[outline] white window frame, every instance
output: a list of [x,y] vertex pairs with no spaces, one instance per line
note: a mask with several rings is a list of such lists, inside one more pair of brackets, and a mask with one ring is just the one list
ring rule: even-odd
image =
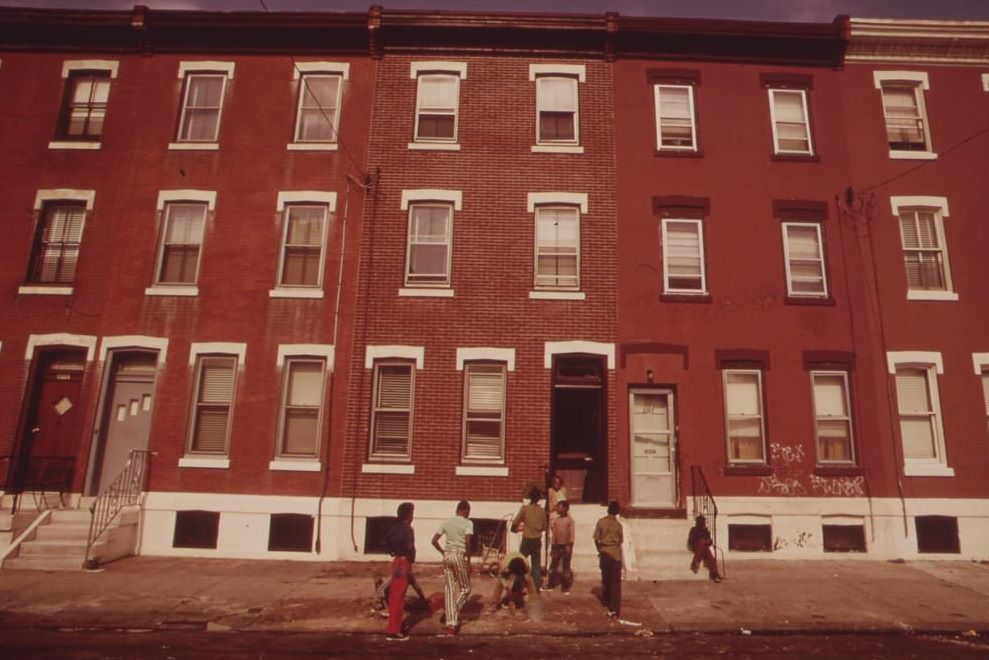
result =
[[[696,218],[662,218],[660,227],[662,246],[663,268],[663,281],[664,293],[676,295],[692,295],[701,296],[708,295],[704,235],[704,224],[702,219]],[[692,224],[697,227],[698,245],[701,275],[701,285],[700,289],[675,288],[670,285],[670,264],[671,256],[669,250],[668,227],[670,222]]]
[[[944,374],[943,361],[940,352],[926,351],[901,351],[887,353],[887,371],[893,379],[894,390],[897,390],[895,379],[898,368],[911,368],[923,370],[926,376],[928,393],[932,410],[927,412],[931,416],[935,458],[920,459],[916,458],[909,459],[904,456],[903,469],[904,476],[934,476],[949,477],[954,476],[954,469],[948,466],[938,383],[938,375]],[[899,392],[897,391],[897,401],[890,404],[896,406],[898,423],[897,432],[900,436],[900,447],[902,453],[903,441],[901,428],[902,414],[899,409]]]
[[982,388],[983,398],[987,420],[987,424],[989,424],[989,353],[972,353],[974,371],[979,380]]
[[927,72],[909,71],[873,71],[875,88],[880,91],[880,98],[883,110],[885,139],[888,147],[887,116],[887,110],[885,98],[883,91],[883,85],[912,87],[917,104],[918,112],[918,120],[922,122],[925,145],[925,150],[905,150],[889,148],[889,158],[894,159],[919,159],[928,160],[937,158],[937,154],[933,151],[929,117],[926,109],[925,96],[924,92],[930,88]]
[[[808,94],[806,89],[796,88],[769,87],[767,91],[769,101],[771,124],[773,138],[774,154],[784,155],[814,156],[814,148],[809,111]],[[804,120],[803,126],[806,132],[808,149],[804,150],[796,149],[785,149],[781,147],[777,116],[776,99],[777,94],[800,94]]]
[[[579,106],[580,84],[586,81],[586,67],[582,65],[552,64],[529,64],[529,80],[535,83],[535,119],[534,136],[535,142],[531,152],[583,153],[583,148],[580,144],[580,119]],[[541,102],[540,79],[564,79],[572,81],[574,88],[574,106],[573,110],[574,124],[574,139],[562,140],[545,140],[541,138],[540,123]]]
[[[169,150],[214,150],[219,148],[218,141],[228,83],[234,78],[235,62],[206,61],[180,62],[178,77],[182,82],[182,94],[176,138],[169,146]],[[208,140],[197,140],[187,139],[182,137],[186,127],[189,93],[193,76],[223,76],[223,81],[217,113],[216,129],[213,138]]]
[[[784,253],[784,262],[788,296],[796,298],[827,298],[829,294],[829,284],[826,269],[822,226],[820,222],[808,221],[782,221],[781,226],[782,238]],[[818,261],[821,275],[822,292],[810,292],[796,291],[794,287],[794,277],[792,271],[789,238],[787,230],[791,227],[813,228],[816,234],[819,256]]]
[[[323,273],[325,264],[329,226],[336,209],[336,193],[329,191],[282,191],[278,194],[276,210],[281,215],[282,223],[275,287],[269,291],[269,296],[273,298],[284,297],[289,298],[294,297],[317,298],[323,297]],[[290,213],[294,206],[311,207],[321,207],[324,211],[320,244],[320,255],[317,278],[317,283],[313,285],[291,285],[282,283],[286,252]]]
[[[448,202],[442,201],[416,201],[408,204],[408,211],[406,241],[406,253],[404,277],[405,288],[450,289],[452,285],[453,231],[454,211],[454,206]],[[419,208],[440,208],[447,212],[446,232],[444,245],[446,246],[446,259],[444,272],[433,274],[438,278],[434,281],[423,281],[413,278],[410,270],[412,263],[413,244],[419,245],[413,241],[413,231],[415,211]],[[443,279],[439,280],[441,274]]]
[[[814,411],[814,424],[816,464],[821,465],[856,465],[856,457],[848,372],[840,370],[811,370],[810,375],[811,392]],[[846,423],[848,431],[849,458],[845,460],[823,459],[821,453],[821,440],[820,425],[821,421],[842,421]],[[843,416],[828,415],[824,416],[818,413],[818,399],[816,381],[817,376],[830,377],[840,376],[842,380],[842,393],[844,400],[844,407],[847,414]]]
[[[766,433],[766,425],[764,403],[763,374],[762,369],[738,368],[723,368],[722,373],[722,379],[724,404],[726,452],[729,465],[754,465],[763,466],[768,464]],[[759,409],[758,413],[761,449],[762,458],[752,459],[745,459],[734,457],[732,453],[731,440],[731,419],[746,419],[752,416],[739,417],[730,415],[728,407],[728,378],[730,374],[756,374],[757,398]]]
[[[481,361],[470,361],[462,365],[463,379],[462,429],[461,460],[462,464],[505,464],[505,446],[507,414],[507,381],[508,365],[503,362]],[[471,421],[477,421],[471,419],[469,390],[471,374],[473,370],[480,368],[490,369],[495,367],[500,368],[501,380],[501,407],[497,421],[499,425],[499,451],[496,457],[481,457],[468,455],[468,426]]]
[[[190,413],[187,433],[185,453],[187,457],[211,460],[228,460],[229,455],[231,435],[237,391],[239,383],[239,373],[243,364],[242,354],[213,352],[206,350],[200,352],[193,346],[190,355],[190,361],[194,364],[193,374],[194,378]],[[196,426],[199,417],[200,397],[200,391],[204,361],[216,358],[233,360],[233,382],[231,388],[231,396],[227,406],[227,417],[223,452],[212,452],[195,449]],[[181,467],[191,467],[195,465],[184,465],[180,462]],[[224,467],[230,467],[228,462]]]
[[[697,123],[693,84],[655,83],[654,88],[654,97],[656,125],[657,150],[664,151],[678,151],[695,152],[699,150],[697,135]],[[662,140],[663,134],[663,118],[661,114],[661,98],[663,89],[683,89],[687,91],[689,112],[690,116],[691,146],[664,145]]]
[[[328,369],[327,358],[319,356],[301,355],[289,355],[284,357],[282,364],[283,372],[275,455],[276,461],[311,461],[318,460],[320,454],[322,435],[322,428],[326,398],[326,385]],[[313,451],[305,454],[289,453],[285,452],[285,433],[289,407],[288,398],[292,369],[294,364],[318,364],[320,368],[320,381],[321,385],[318,406],[316,406],[316,436],[314,440]]]
[[[209,222],[211,210],[208,202],[201,199],[171,199],[163,201],[160,208],[161,214],[161,226],[154,275],[153,286],[145,292],[153,295],[158,290],[171,292],[175,290],[183,290],[188,291],[190,295],[198,295],[198,280],[201,268],[207,228]],[[166,238],[169,226],[171,206],[180,204],[197,205],[203,207],[203,218],[202,237],[199,244],[196,266],[196,275],[192,283],[170,282],[161,282],[162,269],[164,265]]]
[[[63,105],[59,111],[64,113],[67,109],[64,105],[73,103],[68,99],[68,85],[69,79],[76,71],[106,72],[112,89],[112,81],[117,78],[119,67],[119,60],[67,60],[63,62],[62,78],[65,82]],[[86,149],[97,150],[101,149],[102,129],[99,135],[93,136],[73,137],[68,135],[67,130],[62,130],[68,126],[59,125],[57,139],[49,142],[49,149]],[[60,116],[60,122],[65,120]]]
[[[372,368],[372,384],[371,417],[369,428],[369,442],[368,455],[370,459],[375,461],[407,463],[411,461],[412,447],[412,441],[414,433],[415,390],[417,363],[410,360],[391,358],[375,359]],[[408,432],[404,454],[388,454],[377,451],[376,444],[377,418],[379,412],[398,409],[394,408],[379,408],[376,404],[380,382],[380,368],[385,367],[394,367],[399,366],[408,368],[410,381],[408,407],[400,410],[407,411],[408,417]]]
[[[461,81],[467,77],[467,64],[463,62],[429,61],[420,61],[410,63],[410,77],[416,81],[416,96],[413,132],[413,141],[408,145],[408,149],[445,150],[459,150],[459,108]],[[455,87],[453,108],[422,108],[422,79],[431,78],[453,79]],[[419,120],[421,114],[434,114],[453,115],[453,137],[435,137],[419,136]]]
[[901,247],[904,257],[904,269],[905,265],[906,247],[903,241],[901,212],[931,212],[934,216],[935,231],[942,263],[945,287],[943,290],[937,289],[911,289],[904,270],[904,275],[907,291],[907,300],[954,301],[959,300],[959,295],[953,288],[949,256],[944,221],[950,214],[947,198],[931,196],[893,196],[891,200],[892,212],[896,219],[898,232],[901,239]]
[[[545,291],[576,292],[581,290],[581,230],[582,218],[579,206],[568,204],[539,204],[534,209],[534,221],[533,230],[534,234],[533,251],[533,291]],[[540,219],[540,212],[545,211],[559,211],[561,210],[572,211],[576,217],[576,252],[575,257],[576,281],[574,285],[539,284],[539,258],[541,254],[538,242],[538,226]]]
[[[85,204],[84,228],[86,223],[89,219],[95,203],[95,190],[61,189],[39,189],[36,194],[33,207],[40,222],[40,215],[46,203],[75,202],[81,202]],[[74,290],[73,286],[63,286],[39,283],[26,283],[18,287],[18,295],[71,295]]]
[[[293,142],[288,145],[288,149],[295,149],[306,148],[312,150],[334,150],[338,149],[339,125],[344,78],[342,72],[330,70],[309,70],[301,73],[296,69],[296,77],[298,81],[298,94]],[[305,108],[304,103],[309,93],[307,80],[312,78],[333,78],[337,79],[336,97],[332,116],[327,117],[330,122],[331,137],[327,140],[315,139],[304,139],[301,134],[303,126],[302,119]],[[317,109],[324,110],[317,102]]]

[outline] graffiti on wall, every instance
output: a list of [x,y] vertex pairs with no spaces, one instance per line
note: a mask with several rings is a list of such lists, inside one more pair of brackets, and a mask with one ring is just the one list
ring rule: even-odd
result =
[[788,497],[808,496],[861,497],[865,496],[865,481],[863,476],[849,476],[827,477],[809,474],[803,465],[807,455],[803,445],[789,445],[781,443],[770,443],[769,448],[770,463],[775,467],[772,475],[759,477],[758,494]]

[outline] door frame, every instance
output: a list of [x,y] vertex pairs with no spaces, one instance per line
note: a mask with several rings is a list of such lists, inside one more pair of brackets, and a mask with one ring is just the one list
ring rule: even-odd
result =
[[[626,439],[628,451],[628,478],[629,498],[631,505],[636,508],[655,509],[682,509],[681,499],[682,495],[681,481],[682,471],[680,467],[680,440],[678,406],[679,408],[679,397],[676,387],[672,385],[629,385],[626,405],[627,415],[627,435]],[[635,393],[665,393],[672,398],[672,403],[669,407],[672,428],[670,443],[673,492],[671,501],[669,505],[657,505],[653,504],[639,505],[634,502],[635,495],[633,486],[634,470],[634,463],[632,399]]]
[[[559,466],[554,439],[557,412],[555,402],[557,366],[561,360],[581,360],[598,362],[601,375],[600,386],[589,386],[585,389],[596,389],[599,393],[598,408],[600,423],[596,446],[597,450],[594,463],[594,471],[600,480],[601,492],[599,499],[603,503],[607,502],[609,497],[609,476],[608,472],[609,454],[608,429],[608,364],[606,355],[576,351],[568,353],[553,353],[550,365],[549,433],[547,469],[545,477],[547,482]],[[581,498],[585,504],[591,501]],[[578,385],[573,389],[579,389]]]
[[[108,410],[107,400],[113,381],[113,370],[118,356],[130,353],[142,353],[155,355],[156,368],[152,388],[151,428],[153,428],[156,398],[156,391],[158,384],[161,365],[162,353],[158,348],[139,346],[121,346],[107,350],[103,362],[98,402],[94,424],[85,481],[83,488],[83,495],[94,496],[99,494],[95,492],[98,466],[102,459],[105,446],[105,432]],[[149,447],[151,438],[149,428]]]

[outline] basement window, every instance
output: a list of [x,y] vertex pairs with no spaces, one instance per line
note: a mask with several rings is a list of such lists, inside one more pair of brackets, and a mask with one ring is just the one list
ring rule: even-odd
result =
[[365,528],[364,554],[389,554],[386,542],[387,535],[391,528],[398,522],[398,518],[394,516],[383,516],[379,517],[367,517]]
[[960,554],[960,548],[957,517],[932,515],[915,517],[918,553],[939,553]]
[[288,514],[272,514],[270,517],[268,547],[268,551],[312,552],[313,542],[314,517],[310,515],[286,513]]
[[826,524],[822,525],[823,545],[824,552],[866,552],[864,525],[832,525]]
[[217,549],[218,527],[220,516],[219,512],[196,510],[176,511],[176,516],[173,540],[173,548]]
[[772,525],[754,524],[728,524],[729,550],[744,552],[772,552]]

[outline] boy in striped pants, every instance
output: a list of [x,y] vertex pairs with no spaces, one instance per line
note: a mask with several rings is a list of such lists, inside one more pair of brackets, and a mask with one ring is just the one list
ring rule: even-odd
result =
[[[470,505],[466,500],[461,500],[456,506],[456,515],[443,523],[433,537],[432,544],[443,556],[443,569],[445,588],[445,634],[449,636],[456,635],[460,630],[459,614],[471,591],[470,578],[470,549],[472,537],[474,533],[473,522],[469,519]],[[441,536],[446,536],[445,547],[441,547],[439,543]]]

